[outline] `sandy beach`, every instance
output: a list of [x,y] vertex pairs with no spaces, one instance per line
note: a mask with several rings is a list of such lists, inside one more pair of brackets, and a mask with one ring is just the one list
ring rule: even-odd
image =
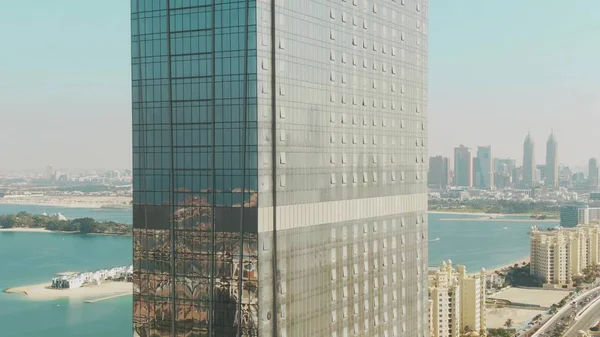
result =
[[122,207],[125,209],[129,206],[132,199],[131,197],[112,196],[78,196],[74,197],[50,196],[5,196],[4,198],[0,198],[0,204],[25,205],[38,205],[56,207],[81,208],[100,208],[108,206],[109,207]]
[[73,289],[66,289],[60,290],[50,288],[51,283],[46,283],[6,289],[5,293],[21,294],[32,300],[52,300],[62,298],[77,299],[110,298],[132,294],[133,290],[132,282],[107,282],[99,285],[91,285]]
[[[78,234],[81,232],[77,231],[52,231],[42,228],[30,228],[16,227],[14,228],[0,228],[0,232],[20,232],[41,233],[48,233],[67,234]],[[99,233],[99,235],[103,235],[105,234]]]
[[[473,212],[474,213],[468,212],[446,211],[428,211],[428,214],[436,214],[457,215],[470,215],[484,217],[490,218],[490,217],[494,218],[501,217],[505,216],[506,214],[493,213]],[[510,214],[513,215],[527,215],[525,214]]]
[[43,228],[0,228],[0,232],[38,232],[51,233],[53,232]]
[[522,219],[500,218],[495,218],[485,216],[487,217],[469,218],[442,218],[437,220],[442,221],[472,221],[493,222],[537,222],[557,222],[557,219]]
[[490,274],[508,269],[516,264],[519,264],[517,265],[521,266],[525,263],[526,264],[530,262],[530,258],[529,257],[525,257],[521,259],[513,262],[512,263],[486,270],[487,274]]

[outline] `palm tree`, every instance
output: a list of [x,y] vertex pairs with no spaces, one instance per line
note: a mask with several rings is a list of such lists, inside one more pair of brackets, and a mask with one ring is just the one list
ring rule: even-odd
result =
[[514,323],[514,322],[510,317],[509,320],[508,318],[504,324],[504,326],[508,329],[512,328]]
[[473,330],[468,326],[465,326],[462,331],[462,334],[466,335],[467,334]]

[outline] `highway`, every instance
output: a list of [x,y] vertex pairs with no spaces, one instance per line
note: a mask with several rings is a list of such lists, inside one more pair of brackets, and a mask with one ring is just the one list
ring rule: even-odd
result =
[[566,304],[553,316],[536,332],[531,337],[544,337],[553,336],[557,330],[558,331],[569,323],[571,320],[575,319],[578,312],[585,308],[588,303],[596,298],[600,293],[600,285],[584,292],[573,299],[572,299]]
[[579,330],[588,331],[590,327],[594,326],[599,321],[600,317],[600,296],[588,303],[575,317],[570,327],[567,331],[563,336],[566,337],[576,337]]

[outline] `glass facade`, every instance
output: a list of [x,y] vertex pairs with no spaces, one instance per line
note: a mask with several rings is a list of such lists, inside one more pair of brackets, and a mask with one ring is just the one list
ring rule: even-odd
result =
[[427,336],[427,127],[427,0],[132,0],[132,60],[134,183],[134,333],[139,337],[180,336],[390,336]]
[[132,0],[132,67],[133,89],[134,191],[134,329],[139,336],[257,336],[257,241],[256,86],[255,3],[241,0],[219,1]]

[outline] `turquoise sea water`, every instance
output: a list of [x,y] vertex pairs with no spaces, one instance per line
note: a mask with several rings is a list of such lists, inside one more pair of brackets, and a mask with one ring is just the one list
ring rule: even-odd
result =
[[[66,234],[0,232],[0,290],[11,287],[48,282],[54,273],[66,271],[83,271],[127,264],[131,263],[131,238],[121,237],[85,236]],[[86,305],[82,300],[31,301],[21,295],[0,293],[0,337],[40,336],[49,337],[132,337],[132,298],[124,297]],[[466,265],[469,271],[476,271],[482,267],[490,268],[506,264],[527,256],[529,252],[528,232],[532,224],[538,224],[541,228],[554,227],[558,223],[538,222],[511,222],[510,219],[524,219],[517,217],[512,217],[500,222],[472,221],[457,220],[475,216],[463,215],[429,214],[429,260],[431,265],[437,265],[443,260],[452,259],[454,263]],[[99,219],[131,223],[131,210],[100,210],[63,208],[40,206],[0,205],[0,214],[15,213],[22,211],[34,213],[61,213],[69,219],[88,216]],[[439,237],[439,241],[431,241]]]

